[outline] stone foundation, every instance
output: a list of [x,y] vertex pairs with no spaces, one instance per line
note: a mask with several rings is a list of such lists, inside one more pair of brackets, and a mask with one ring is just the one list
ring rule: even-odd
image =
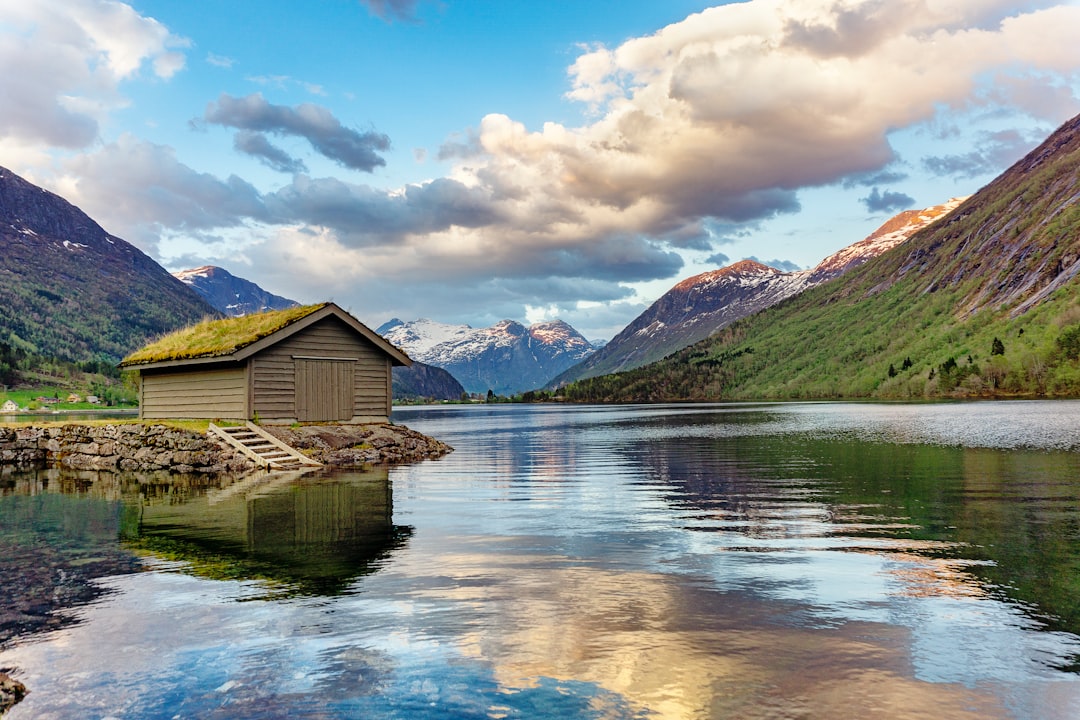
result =
[[[44,427],[0,427],[0,467],[31,468],[54,467],[82,470],[216,474],[241,474],[257,468],[252,461],[216,439],[198,433],[157,424],[124,423],[97,426],[78,424]],[[440,457],[453,449],[443,443],[402,426],[378,424],[374,425],[323,425],[290,427],[270,426],[264,427],[285,442],[329,466],[347,467],[408,462]]]
[[149,425],[132,423],[96,426],[80,424],[44,427],[0,428],[0,465],[20,467],[59,467],[73,469],[149,472],[162,470],[180,473],[243,473],[256,467],[249,460],[204,435],[159,424]]

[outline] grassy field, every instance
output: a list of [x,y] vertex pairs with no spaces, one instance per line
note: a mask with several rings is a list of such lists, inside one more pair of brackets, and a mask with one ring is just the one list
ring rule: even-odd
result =
[[[10,390],[0,393],[0,407],[9,400],[14,402],[21,408],[25,408],[32,411],[49,410],[67,411],[82,410],[97,410],[135,408],[135,404],[123,404],[107,407],[102,404],[96,404],[85,401],[85,396],[80,395],[82,401],[76,402],[66,402],[72,392],[68,389],[56,386],[46,386],[37,388]],[[38,399],[43,398],[59,399],[57,403],[49,403]]]

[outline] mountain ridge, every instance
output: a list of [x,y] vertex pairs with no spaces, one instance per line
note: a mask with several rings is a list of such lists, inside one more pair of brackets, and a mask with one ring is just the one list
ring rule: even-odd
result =
[[395,318],[376,329],[388,340],[404,350],[414,359],[446,370],[452,374],[468,392],[483,394],[490,390],[496,394],[511,395],[543,385],[553,377],[593,352],[591,344],[568,324],[560,320],[535,323],[527,327],[517,321],[503,320],[489,327],[476,329],[469,326],[444,324],[427,319],[405,322]]
[[622,373],[583,380],[566,388],[567,399],[595,401],[638,401],[826,398],[847,397],[929,397],[1080,394],[1080,180],[1080,118],[1065,122],[1042,144],[964,202],[940,222],[925,227],[904,242],[846,274],[724,328],[720,332],[655,364]]
[[135,246],[109,233],[78,208],[61,197],[31,183],[0,166],[0,292],[6,307],[0,319],[0,341],[18,349],[71,361],[103,361],[114,363],[153,337],[218,313],[194,292]]
[[196,268],[174,272],[173,276],[193,289],[211,305],[225,315],[234,317],[254,313],[285,309],[298,306],[298,302],[269,292],[249,280],[234,275],[227,270],[218,266],[206,265]]
[[731,323],[840,276],[904,242],[918,230],[948,214],[962,202],[963,198],[953,198],[947,202],[920,210],[905,211],[891,218],[867,237],[828,256],[812,269],[786,272],[749,259],[684,279],[675,285],[596,353],[553,379],[548,387],[555,387],[574,380],[635,368],[653,362],[709,336]]

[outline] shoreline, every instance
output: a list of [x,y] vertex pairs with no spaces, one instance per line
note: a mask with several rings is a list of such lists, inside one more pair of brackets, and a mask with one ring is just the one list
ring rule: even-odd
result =
[[[259,465],[230,446],[206,433],[176,425],[161,423],[119,422],[98,424],[76,423],[37,425],[0,426],[0,472],[27,469],[51,468],[129,472],[168,472],[176,474],[239,475],[262,469]],[[454,450],[446,444],[401,425],[383,424],[349,425],[326,424],[295,426],[261,426],[281,440],[328,467],[341,469],[400,464],[441,457]]]

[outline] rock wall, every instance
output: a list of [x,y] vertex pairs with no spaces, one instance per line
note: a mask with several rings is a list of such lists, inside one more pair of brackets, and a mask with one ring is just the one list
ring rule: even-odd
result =
[[[124,423],[97,426],[78,424],[44,427],[0,427],[0,467],[42,468],[51,467],[86,470],[215,474],[221,473],[240,474],[256,469],[256,465],[245,456],[203,434],[157,424]],[[266,430],[328,466],[343,467],[404,463],[440,457],[453,449],[437,440],[399,425],[326,425],[293,427],[264,426]]]
[[162,425],[124,424],[94,426],[74,424],[60,426],[38,427],[0,428],[0,465],[22,467],[61,467],[77,469],[135,471],[143,472],[164,470],[179,473],[241,473],[255,468],[251,461],[201,434]]

